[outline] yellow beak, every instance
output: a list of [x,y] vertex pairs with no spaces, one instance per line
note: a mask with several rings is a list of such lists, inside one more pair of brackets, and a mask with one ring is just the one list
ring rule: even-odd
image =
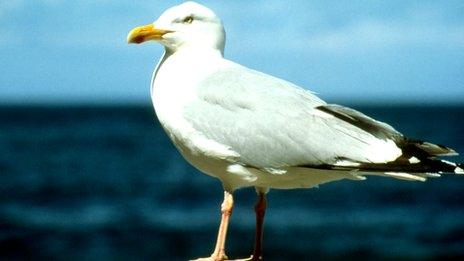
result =
[[151,40],[158,40],[162,39],[162,36],[167,33],[172,32],[172,31],[154,28],[156,27],[152,24],[141,26],[135,28],[130,31],[127,37],[127,42],[130,43],[134,43],[138,44]]

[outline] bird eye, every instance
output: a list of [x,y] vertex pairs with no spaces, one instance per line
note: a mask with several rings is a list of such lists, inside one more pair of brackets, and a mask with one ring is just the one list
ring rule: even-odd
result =
[[190,24],[193,22],[194,18],[191,16],[186,16],[188,17],[184,18],[183,23]]

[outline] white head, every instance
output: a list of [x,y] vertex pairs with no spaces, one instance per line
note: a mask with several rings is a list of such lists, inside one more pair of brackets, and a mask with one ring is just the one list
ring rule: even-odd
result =
[[135,28],[128,34],[127,39],[128,43],[140,43],[151,40],[155,40],[164,45],[167,50],[174,52],[182,48],[188,47],[201,48],[212,48],[223,53],[225,42],[225,33],[224,28],[220,19],[214,12],[206,7],[194,2],[190,1],[167,9],[153,24],[142,26]]

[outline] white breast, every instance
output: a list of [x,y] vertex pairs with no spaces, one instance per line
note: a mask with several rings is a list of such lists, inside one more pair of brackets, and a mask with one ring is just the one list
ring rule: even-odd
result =
[[195,153],[200,151],[207,156],[213,156],[220,158],[234,157],[235,155],[225,147],[220,144],[206,138],[200,133],[194,129],[190,123],[184,117],[184,108],[198,98],[196,90],[199,83],[217,70],[221,69],[225,64],[220,53],[183,52],[179,51],[174,54],[162,59],[155,73],[152,83],[152,100],[158,119],[167,133],[179,150],[185,155],[185,149],[187,148]]
[[211,64],[214,59],[208,59],[209,63],[205,64],[200,54],[196,53],[178,51],[171,55],[167,55],[158,66],[152,82],[152,88],[151,97],[158,118],[163,126],[167,131],[174,132],[178,129],[188,133],[189,125],[182,116],[183,108],[188,104],[197,98],[195,91],[197,85],[218,67]]

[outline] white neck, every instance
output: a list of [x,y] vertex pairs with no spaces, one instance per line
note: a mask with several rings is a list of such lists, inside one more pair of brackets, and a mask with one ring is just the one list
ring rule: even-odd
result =
[[168,50],[165,52],[153,74],[151,89],[151,96],[157,112],[165,105],[170,107],[173,105],[165,102],[176,100],[177,105],[181,106],[193,98],[196,85],[220,68],[224,61],[222,54],[219,50],[208,48],[190,48],[186,47],[180,49],[173,53]]
[[178,56],[183,55],[181,56],[187,57],[185,56],[194,57],[198,57],[202,56],[206,58],[206,57],[217,56],[223,57],[223,53],[224,53],[223,49],[218,48],[214,48],[207,46],[207,47],[199,45],[195,45],[191,44],[193,45],[184,45],[174,51],[166,47],[165,50],[165,54],[169,56],[173,55]]
[[[192,69],[188,71],[206,69],[211,66],[210,62],[212,58],[220,59],[223,58],[223,54],[222,50],[220,50],[209,48],[198,48],[195,46],[185,46],[181,48],[174,52],[167,48],[165,48],[165,52],[159,61],[153,73],[151,83],[151,94],[153,91],[154,83],[158,73],[163,65],[169,60],[174,61],[182,67],[186,66],[190,66]],[[182,77],[181,75],[178,76]]]
[[173,53],[166,51],[154,72],[151,89],[151,96],[154,107],[159,120],[165,129],[171,130],[184,128],[183,111],[184,107],[198,99],[196,90],[199,83],[203,81],[209,76],[223,66],[224,62],[222,55],[218,50],[210,49],[190,50],[185,47]]

